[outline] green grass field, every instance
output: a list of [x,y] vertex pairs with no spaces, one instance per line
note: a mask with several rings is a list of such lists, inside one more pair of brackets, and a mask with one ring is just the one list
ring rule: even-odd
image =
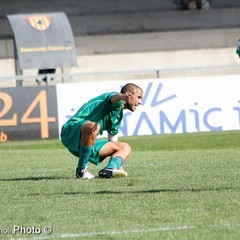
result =
[[[118,140],[128,142],[132,147],[132,152],[125,166],[129,176],[123,179],[105,179],[83,180],[75,179],[74,175],[77,161],[61,144],[58,140],[52,140],[9,142],[0,144],[0,187],[1,191],[0,202],[0,239],[87,239],[108,240],[117,239],[121,240],[148,239],[173,239],[240,240],[240,131],[225,132],[161,135],[122,138]],[[95,174],[105,165],[97,166],[89,165],[89,171]],[[44,232],[49,230],[46,226],[51,226],[53,232],[49,235]]]

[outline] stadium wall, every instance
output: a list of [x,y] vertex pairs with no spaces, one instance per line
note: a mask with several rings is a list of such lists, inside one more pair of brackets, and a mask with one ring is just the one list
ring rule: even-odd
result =
[[[144,94],[144,98],[140,107],[133,113],[129,111],[125,112],[122,124],[119,131],[119,136],[166,134],[214,131],[240,130],[240,100],[239,95],[240,83],[237,76],[230,76],[215,77],[156,79],[137,80],[137,84],[142,87]],[[119,91],[122,86],[131,80],[126,81],[104,82],[99,83],[96,89],[96,82],[61,84],[56,86],[38,87],[0,88],[0,138],[1,142],[16,140],[33,139],[58,138],[62,126],[78,109],[82,104],[91,98],[104,92],[115,91]]]
[[[173,69],[207,67],[235,66],[239,65],[239,58],[235,53],[237,42],[239,37],[239,33],[238,29],[225,29],[223,30],[217,29],[215,30],[187,31],[179,32],[147,33],[119,35],[84,36],[75,38],[77,53],[77,66],[70,69],[70,73],[92,73],[120,71],[141,71],[157,69],[161,70],[168,69]],[[13,44],[11,40],[0,40],[0,67],[0,78],[15,76],[15,63],[13,57]],[[32,75],[37,75],[37,69],[29,74]],[[0,86],[3,86],[3,80],[0,80]]]

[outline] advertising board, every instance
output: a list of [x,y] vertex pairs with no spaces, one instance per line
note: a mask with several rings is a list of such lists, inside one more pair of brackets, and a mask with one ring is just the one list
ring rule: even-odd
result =
[[48,87],[24,87],[4,88],[0,89],[0,141],[4,142],[8,140],[39,139],[46,138],[58,138],[58,127],[57,106],[56,89],[53,85]]
[[[144,96],[141,104],[134,113],[125,109],[122,123],[119,130],[119,136],[149,135],[214,131],[240,130],[240,82],[237,75],[232,76],[210,77],[152,79],[121,81],[106,81],[59,84],[56,86],[49,86],[4,88],[0,89],[0,142],[4,142],[8,140],[19,140],[53,138],[58,138],[63,124],[78,110],[80,106],[92,98],[106,92],[120,92],[122,86],[129,82],[133,82],[143,88]],[[106,137],[108,133],[104,133],[102,137]]]
[[57,85],[59,129],[77,111],[80,106],[91,98],[106,92],[115,91],[120,91],[121,87],[128,82],[132,82],[140,86],[144,92],[144,97],[141,106],[133,113],[129,111],[125,111],[124,117],[120,129],[119,136],[145,135],[173,133],[182,133],[212,131],[240,130],[240,84],[239,77],[235,75],[234,76],[181,78],[161,79],[149,79],[133,81],[91,82]]

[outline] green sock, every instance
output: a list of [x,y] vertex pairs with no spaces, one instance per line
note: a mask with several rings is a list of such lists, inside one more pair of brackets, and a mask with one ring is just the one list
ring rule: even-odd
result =
[[122,157],[120,156],[114,156],[116,157],[112,157],[105,168],[106,169],[118,169],[123,165],[124,161]]
[[78,167],[77,166],[78,171],[82,171],[81,170],[86,168],[88,161],[88,159],[92,150],[92,146],[80,146],[80,152],[79,156]]

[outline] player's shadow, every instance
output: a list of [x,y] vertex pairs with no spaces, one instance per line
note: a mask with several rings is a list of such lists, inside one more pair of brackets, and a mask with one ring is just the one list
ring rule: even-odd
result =
[[53,180],[66,179],[70,179],[66,177],[67,178],[62,177],[46,176],[39,176],[37,177],[28,177],[12,178],[4,178],[0,179],[0,181],[6,182],[11,181],[34,181],[49,180]]
[[240,188],[238,187],[223,187],[221,188],[212,188],[196,189],[188,188],[190,189],[185,188],[185,189],[178,188],[180,189],[157,189],[141,190],[137,191],[139,190],[128,191],[130,190],[124,191],[92,191],[86,192],[88,191],[67,192],[63,192],[47,193],[40,193],[28,194],[28,196],[47,195],[47,196],[54,195],[84,195],[88,194],[90,195],[94,194],[99,195],[126,194],[147,194],[151,193],[154,194],[168,192],[166,193],[173,192],[179,193],[182,192],[215,192],[229,190],[240,190]]
[[127,191],[129,190],[123,191],[103,191],[85,192],[66,192],[60,194],[66,195],[70,195],[87,194],[105,195],[112,194],[147,194],[151,193],[153,194],[157,193],[172,192],[204,192],[211,191],[209,192],[228,190],[239,190],[240,188],[238,187],[224,187],[220,188],[215,188],[191,189],[193,188],[186,189],[188,188],[183,189],[179,188],[180,189],[157,189],[141,190],[137,191],[139,190]]

